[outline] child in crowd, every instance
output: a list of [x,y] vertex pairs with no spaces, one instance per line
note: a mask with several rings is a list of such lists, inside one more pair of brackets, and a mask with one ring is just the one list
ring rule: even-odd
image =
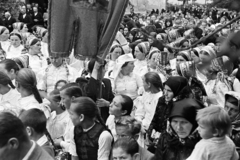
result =
[[110,116],[108,118],[106,122],[106,124],[111,131],[114,138],[114,139],[118,138],[116,136],[115,123],[119,121],[119,119],[120,121],[122,116],[126,116],[131,114],[133,106],[133,102],[131,98],[125,95],[117,95],[113,100],[111,104],[110,103],[109,112]]
[[239,156],[236,150],[236,148],[233,142],[228,136],[228,135],[231,130],[231,121],[227,113],[223,108],[215,106],[210,107],[199,110],[199,111],[196,118],[199,126],[198,129],[199,134],[202,138],[202,140],[197,143],[191,155],[187,160],[238,160]]
[[66,112],[66,108],[59,102],[61,101],[60,92],[58,89],[55,89],[49,94],[48,99],[50,101],[50,105],[49,106],[51,109],[51,116],[48,120],[47,124],[47,128],[53,140],[54,139],[59,138],[63,136],[65,132],[67,125],[71,120],[67,111]]
[[26,130],[30,139],[34,141],[46,151],[50,156],[54,157],[54,152],[53,148],[46,135],[45,134],[47,130],[46,131],[46,126],[47,120],[45,115],[44,112],[39,109],[34,108],[22,112],[19,117],[20,119],[23,123],[26,128]]

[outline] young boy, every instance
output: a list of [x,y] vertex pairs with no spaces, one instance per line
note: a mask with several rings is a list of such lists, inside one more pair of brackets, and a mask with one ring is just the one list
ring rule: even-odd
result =
[[21,113],[19,117],[19,118],[23,123],[26,128],[26,130],[31,140],[35,141],[38,145],[42,147],[50,156],[54,157],[54,152],[53,148],[45,135],[46,130],[46,126],[47,120],[45,115],[44,112],[38,109],[34,108],[34,109],[27,110]]
[[200,110],[199,111],[197,115],[197,120],[199,127],[198,126],[198,131],[200,135],[203,139],[197,143],[191,155],[187,160],[238,160],[239,156],[236,150],[236,148],[234,144],[230,138],[229,139],[228,135],[231,130],[231,121],[227,113],[223,108],[219,107],[212,106],[212,107],[205,108]]

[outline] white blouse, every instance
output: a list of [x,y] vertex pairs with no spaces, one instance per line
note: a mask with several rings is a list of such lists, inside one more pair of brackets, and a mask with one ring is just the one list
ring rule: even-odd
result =
[[133,73],[132,73],[129,75],[125,75],[125,76],[120,73],[119,72],[119,76],[116,79],[113,86],[113,91],[117,94],[123,94],[128,96],[133,99],[135,99],[138,95],[138,90],[143,86],[143,82],[141,78],[137,75]]
[[147,61],[145,60],[141,61],[137,60],[134,62],[135,67],[134,68],[133,73],[141,77],[143,76],[148,72]]
[[30,67],[35,73],[36,74],[44,68],[48,67],[47,66],[47,62],[45,58],[43,57],[37,56],[39,55],[34,55],[28,54],[29,58],[29,65]]
[[67,111],[65,111],[62,113],[58,115],[57,116],[55,111],[51,113],[51,117],[48,120],[47,124],[47,128],[53,140],[54,139],[58,138],[62,136],[63,136],[66,130],[66,128],[68,124],[69,121],[71,120]]
[[55,85],[57,81],[61,80],[65,80],[69,82],[75,82],[76,78],[80,77],[79,76],[76,70],[68,65],[66,69],[66,66],[64,65],[59,66],[61,67],[56,67],[52,65],[51,64],[48,68],[39,73],[38,72],[37,78],[38,76],[38,89],[46,91],[48,93],[49,93],[54,90]]
[[13,89],[9,89],[11,90],[7,93],[3,95],[0,95],[0,109],[1,111],[5,110],[9,110],[14,112],[17,116],[19,114],[20,110],[18,103],[18,101],[21,97],[20,93],[17,90]]
[[21,109],[28,110],[34,108],[42,109],[41,108],[41,107],[39,103],[35,98],[33,94],[32,95],[25,97],[20,98],[18,102]]
[[18,47],[10,46],[6,51],[6,58],[10,59],[13,58],[21,56],[22,50],[24,49],[23,45],[19,45]]
[[136,106],[135,117],[136,119],[142,122],[142,126],[144,130],[147,130],[152,120],[155,113],[156,107],[159,99],[163,94],[161,90],[160,92],[153,94],[149,92],[145,92],[143,95],[143,96],[138,97],[135,101],[135,108]]
[[3,49],[6,53],[10,45],[10,41],[6,40],[8,41],[2,41],[0,42],[1,44],[2,49]]

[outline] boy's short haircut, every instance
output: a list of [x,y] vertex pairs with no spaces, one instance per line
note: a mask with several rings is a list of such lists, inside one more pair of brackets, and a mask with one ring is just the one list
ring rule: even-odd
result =
[[40,134],[44,134],[46,130],[46,126],[47,120],[45,115],[44,112],[39,109],[35,108],[31,109],[25,111],[21,113],[19,117],[20,119],[23,123],[25,127],[29,127],[33,128],[36,133]]
[[197,118],[196,119],[199,124],[200,121],[200,123],[208,125],[208,126],[212,127],[213,131],[214,129],[218,130],[219,134],[220,137],[228,134],[231,130],[231,121],[227,112],[221,107],[216,106],[212,106],[210,107],[209,107],[199,110],[197,114]]

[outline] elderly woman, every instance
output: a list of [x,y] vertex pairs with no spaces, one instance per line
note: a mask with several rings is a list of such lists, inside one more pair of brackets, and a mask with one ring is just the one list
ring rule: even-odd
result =
[[173,107],[169,117],[169,126],[168,130],[163,132],[160,137],[155,154],[155,159],[162,160],[184,160],[190,156],[196,144],[201,138],[196,130],[198,126],[196,119],[197,111],[198,110],[204,108],[202,104],[197,101],[193,99],[184,99],[173,104]]
[[[191,97],[192,93],[188,84],[188,80],[186,78],[178,76],[175,76],[171,77],[165,82],[164,87],[164,95],[161,97],[159,99],[154,116],[148,130],[148,135],[151,140],[158,139],[159,137],[159,132],[161,133],[165,131],[167,128],[167,121],[169,117],[172,110],[173,105],[173,101],[178,101],[187,98]],[[158,134],[153,134],[155,132]],[[151,150],[154,149],[153,147]]]
[[240,144],[240,110],[240,93],[234,92],[235,91],[230,91],[225,94],[225,104],[224,108],[227,112],[229,116],[231,121],[232,121],[232,133],[230,137],[232,139],[236,146],[239,154],[240,152],[240,148],[239,150]]
[[148,54],[150,49],[150,45],[149,42],[143,42],[139,43],[135,48],[135,50],[134,54],[136,58],[136,61],[134,63],[135,66],[133,72],[134,73],[140,76],[142,76],[146,73],[148,72],[147,65],[146,57]]
[[143,83],[141,78],[137,75],[133,73],[134,65],[134,59],[131,54],[127,54],[120,56],[117,60],[117,64],[115,69],[114,70],[112,78],[113,93],[114,92],[117,94],[123,94],[128,96],[134,99],[138,96],[138,90],[143,87]]

